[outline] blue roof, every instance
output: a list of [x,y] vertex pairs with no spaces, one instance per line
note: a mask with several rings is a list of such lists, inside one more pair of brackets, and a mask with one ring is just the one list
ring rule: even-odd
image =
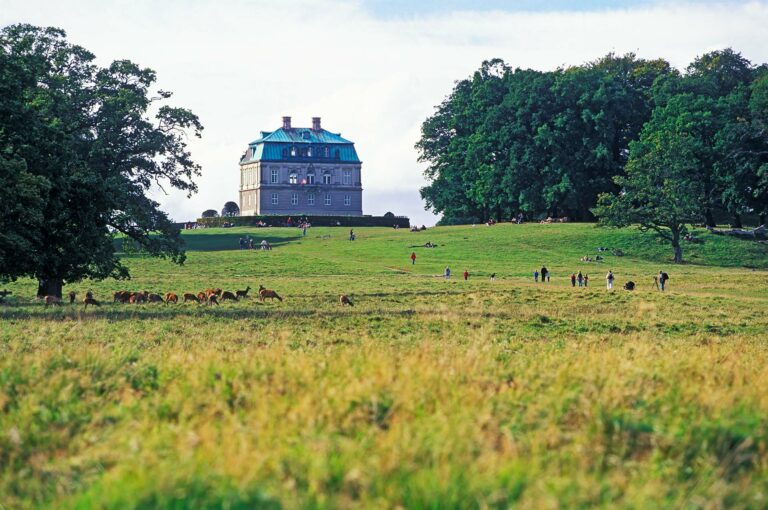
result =
[[[336,161],[356,163],[361,163],[354,147],[354,143],[341,137],[339,133],[332,133],[323,129],[315,130],[308,128],[295,128],[287,129],[281,128],[273,132],[261,131],[261,137],[249,143],[249,148],[240,163],[259,161],[297,161],[331,162]],[[303,155],[305,150],[312,148],[312,156]]]

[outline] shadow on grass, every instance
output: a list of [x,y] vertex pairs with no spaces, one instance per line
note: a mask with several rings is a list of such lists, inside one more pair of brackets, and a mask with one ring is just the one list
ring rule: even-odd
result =
[[[293,242],[302,238],[301,234],[290,236],[260,235],[260,232],[257,230],[251,233],[222,233],[188,236],[183,236],[185,244],[185,249],[190,252],[197,251],[221,251],[240,250],[239,239],[245,239],[246,235],[250,236],[253,240],[254,244],[254,250],[258,250],[262,240],[266,240],[273,248]],[[140,253],[128,253],[120,252],[120,256],[125,258],[138,257],[143,257],[144,255]],[[115,240],[115,246],[118,251],[122,249],[122,240]]]

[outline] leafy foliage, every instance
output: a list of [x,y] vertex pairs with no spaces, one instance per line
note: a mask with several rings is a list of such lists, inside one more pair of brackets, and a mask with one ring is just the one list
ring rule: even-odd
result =
[[[7,279],[30,275],[40,280],[40,293],[60,294],[62,282],[74,282],[86,278],[126,277],[130,274],[115,253],[113,237],[117,231],[136,241],[146,253],[183,263],[185,256],[180,235],[166,214],[146,194],[151,187],[168,185],[192,194],[197,188],[192,179],[201,172],[187,151],[186,132],[199,136],[203,126],[191,111],[162,103],[172,95],[166,91],[149,92],[156,79],[155,72],[122,59],[102,68],[95,64],[95,56],[82,47],[69,43],[63,30],[14,24],[0,30],[0,157],[3,161],[3,179],[13,207],[2,211],[0,223],[19,223],[17,208],[23,206],[29,213],[22,228],[15,228],[16,235],[3,237],[2,273]],[[8,257],[12,253],[25,253],[25,257]]]
[[226,217],[234,217],[240,215],[240,211],[239,207],[236,202],[231,201],[227,201],[224,205],[221,212],[221,216]]

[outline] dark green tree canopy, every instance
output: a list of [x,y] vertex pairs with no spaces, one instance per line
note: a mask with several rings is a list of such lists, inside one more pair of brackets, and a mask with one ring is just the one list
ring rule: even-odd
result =
[[201,217],[204,218],[211,218],[218,217],[219,213],[214,209],[208,209],[204,211],[203,210]]
[[167,186],[193,193],[197,188],[192,179],[200,173],[187,148],[187,131],[199,137],[203,126],[191,111],[165,104],[171,93],[151,90],[156,78],[155,72],[123,59],[102,68],[95,64],[94,55],[82,47],[69,43],[63,30],[14,24],[0,30],[0,155],[5,182],[25,200],[28,217],[21,219],[3,209],[1,223],[29,222],[26,228],[15,228],[16,236],[4,237],[5,249],[24,248],[25,260],[8,255],[13,251],[0,251],[0,277],[10,279],[29,275],[40,280],[40,293],[61,293],[61,284],[87,278],[128,277],[128,272],[115,252],[113,237],[119,233],[131,238],[147,253],[182,263],[185,257],[179,232],[157,203],[146,196],[152,186]]
[[232,201],[227,201],[224,205],[221,212],[221,216],[226,217],[230,217],[239,216],[240,210],[238,204]]

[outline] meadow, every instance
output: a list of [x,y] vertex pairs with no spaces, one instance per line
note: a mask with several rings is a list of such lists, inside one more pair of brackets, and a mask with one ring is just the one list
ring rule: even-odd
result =
[[[298,229],[210,229],[185,232],[189,258],[183,266],[134,254],[124,256],[133,279],[82,282],[64,287],[82,294],[91,289],[102,307],[67,306],[46,308],[33,300],[36,282],[25,280],[4,286],[13,293],[0,308],[0,508],[112,509],[255,508],[764,508],[768,506],[768,245],[696,233],[701,243],[685,245],[686,265],[672,266],[670,247],[634,229],[608,230],[586,224],[440,227],[417,233],[383,228],[356,228],[357,241],[347,241],[348,228],[311,228],[305,238]],[[233,291],[251,286],[251,298],[218,306],[111,304],[112,293],[122,289],[180,293],[219,287]],[[270,240],[273,251],[238,250],[239,237]],[[258,301],[256,291],[260,284],[277,291],[285,301]],[[590,275],[589,288],[572,288],[569,275],[580,270]],[[662,269],[671,275],[667,292],[653,289],[653,277]],[[544,264],[553,272],[550,283],[533,282],[532,272]],[[617,276],[614,291],[606,291],[604,276],[610,268]],[[624,256],[596,252],[598,246],[623,250]],[[339,306],[341,293],[351,296],[354,307]],[[634,293],[620,289],[628,279],[638,283]],[[578,259],[601,254],[604,261],[587,263]],[[454,274],[448,282],[440,276],[448,265]]]

